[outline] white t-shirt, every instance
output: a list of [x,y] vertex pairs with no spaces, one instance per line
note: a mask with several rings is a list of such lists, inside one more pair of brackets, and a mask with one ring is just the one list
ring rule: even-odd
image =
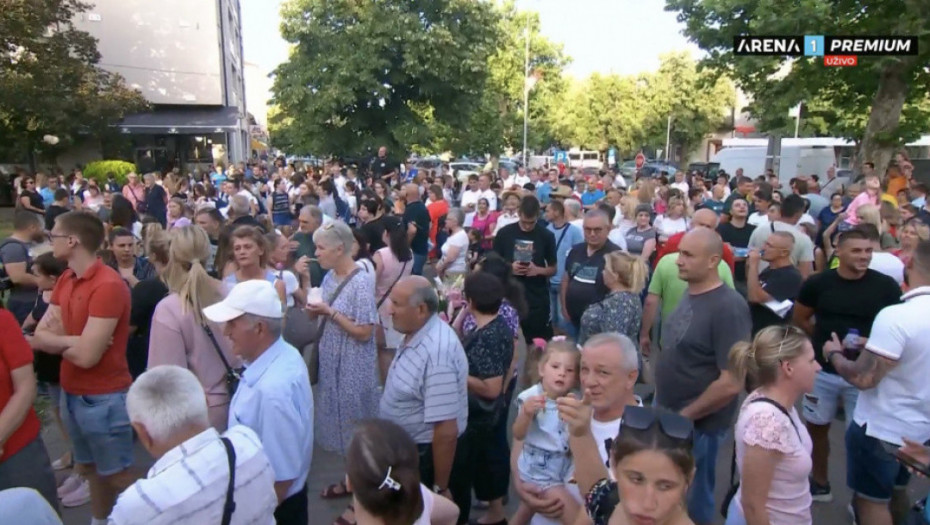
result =
[[431,514],[434,504],[434,499],[435,495],[431,490],[421,483],[420,487],[423,503],[423,512],[413,524],[414,525],[430,525],[431,521]]
[[497,196],[493,190],[488,189],[483,191],[479,191],[479,198],[484,198],[488,200],[490,210],[495,211],[498,209],[498,201]]
[[465,273],[467,269],[466,263],[466,259],[469,243],[468,234],[461,228],[459,231],[449,237],[443,245],[441,251],[443,259],[446,258],[451,247],[458,247],[459,251],[454,261],[446,261],[450,264],[445,268],[447,273]]
[[930,325],[927,321],[927,313],[930,309],[930,285],[914,289],[903,295],[903,303],[886,307],[875,318],[866,347],[869,352],[896,361],[897,365],[884,376],[875,388],[860,391],[854,414],[854,421],[860,425],[867,425],[866,435],[900,446],[902,436],[917,442],[925,442],[930,436],[930,383],[927,379],[930,375]]
[[869,268],[893,278],[899,286],[903,284],[904,280],[904,271],[905,267],[903,261],[889,252],[873,252]]
[[524,185],[531,182],[528,176],[516,174],[513,174],[505,179],[503,183],[503,188],[508,189],[515,185],[522,189]]
[[280,279],[284,282],[285,288],[286,303],[287,307],[291,307],[295,305],[295,301],[293,294],[299,289],[299,282],[295,274],[288,270],[284,270]]
[[660,237],[669,237],[688,230],[688,220],[684,217],[680,217],[677,219],[670,219],[663,215],[659,215],[655,221],[655,227]]
[[618,228],[614,228],[609,232],[608,236],[608,240],[617,246],[623,251],[627,251],[627,245],[625,237],[625,232]]
[[463,209],[467,208],[470,205],[474,205],[476,210],[479,198],[480,199],[481,195],[480,191],[474,190],[466,190],[462,192],[460,204]]
[[670,187],[678,189],[684,194],[682,195],[688,196],[689,188],[690,190],[688,183],[684,181],[680,182],[675,182],[670,184]]
[[756,227],[764,226],[768,224],[769,220],[767,212],[755,212],[747,217],[747,223]]
[[373,263],[370,259],[364,258],[356,261],[355,264],[357,267],[362,269],[362,272],[366,273],[370,276],[371,288],[371,296],[374,297],[375,291],[376,271]]

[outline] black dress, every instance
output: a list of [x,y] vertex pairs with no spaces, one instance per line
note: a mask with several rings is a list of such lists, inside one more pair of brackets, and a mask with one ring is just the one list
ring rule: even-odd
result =
[[156,306],[169,292],[168,288],[160,278],[156,276],[138,282],[131,292],[131,307],[130,326],[135,327],[129,338],[127,345],[127,360],[130,372],[134,380],[146,370],[149,346],[149,337],[152,320]]

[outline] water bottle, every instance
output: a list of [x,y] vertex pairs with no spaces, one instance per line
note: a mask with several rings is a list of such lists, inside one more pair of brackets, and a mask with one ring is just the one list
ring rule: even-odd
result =
[[859,342],[860,336],[858,329],[850,329],[847,333],[842,342],[844,356],[854,361],[858,356],[861,350]]

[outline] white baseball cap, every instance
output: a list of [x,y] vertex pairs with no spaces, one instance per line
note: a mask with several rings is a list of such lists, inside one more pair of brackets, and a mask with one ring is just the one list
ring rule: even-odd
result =
[[203,309],[203,313],[208,320],[218,323],[223,323],[237,318],[245,314],[249,314],[269,318],[283,318],[282,304],[279,296],[273,285],[265,280],[248,280],[235,285],[224,300]]

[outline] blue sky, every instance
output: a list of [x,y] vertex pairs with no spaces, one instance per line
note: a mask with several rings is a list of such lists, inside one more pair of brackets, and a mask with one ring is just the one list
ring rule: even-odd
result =
[[[674,13],[664,12],[664,0],[517,0],[518,8],[539,11],[543,33],[552,40],[564,44],[566,53],[574,59],[568,72],[576,76],[585,76],[593,72],[631,74],[657,69],[661,53],[682,49],[691,49],[694,56],[698,57],[698,49],[681,34],[682,25],[676,21]],[[257,64],[265,72],[270,72],[278,64],[287,58],[287,46],[279,34],[279,11],[282,0],[241,0],[245,61]]]

